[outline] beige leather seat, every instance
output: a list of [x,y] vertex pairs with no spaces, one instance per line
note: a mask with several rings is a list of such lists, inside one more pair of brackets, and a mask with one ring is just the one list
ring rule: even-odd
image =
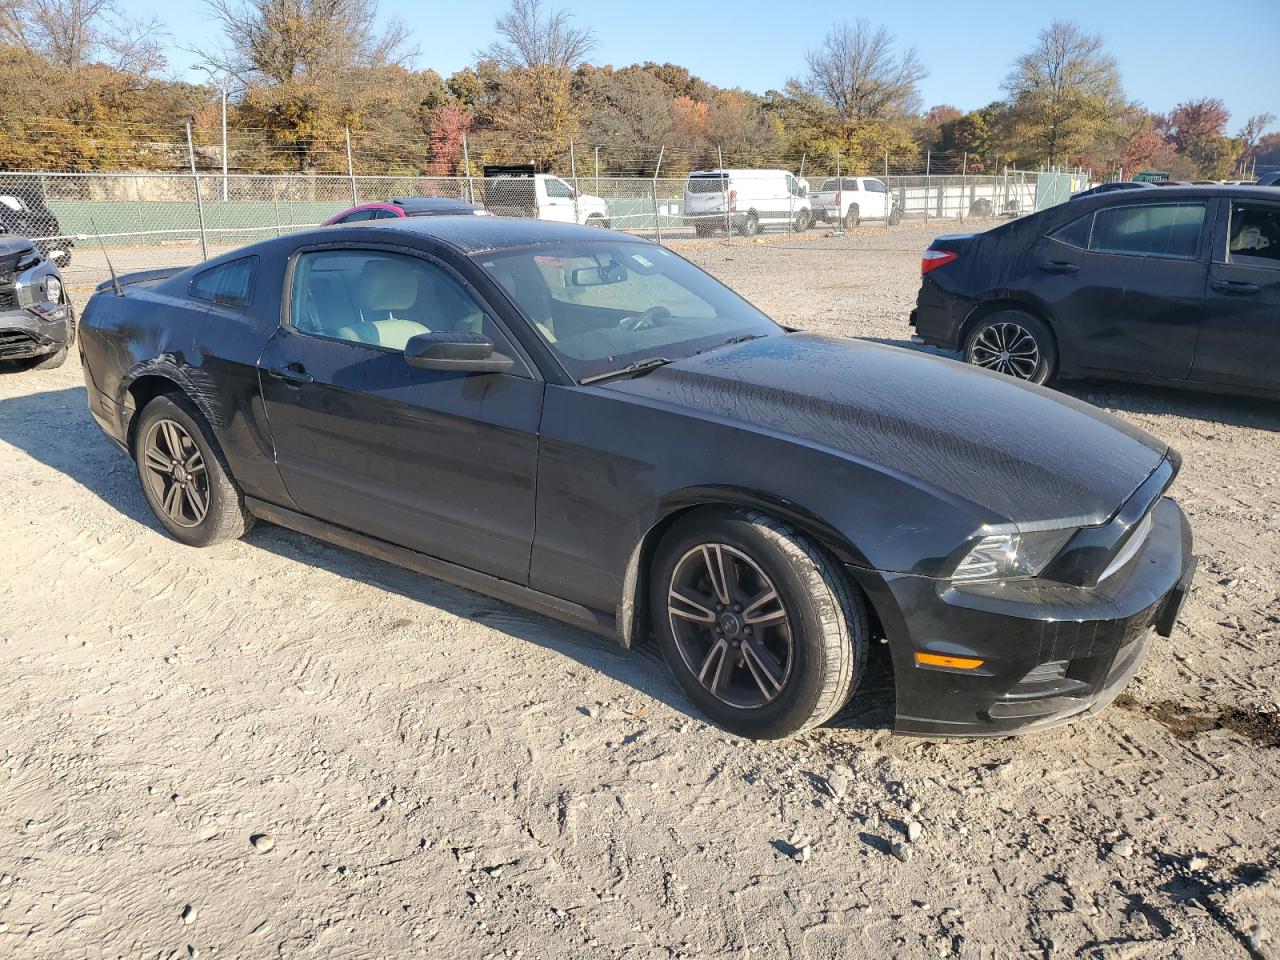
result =
[[390,259],[372,259],[365,264],[360,276],[356,298],[361,304],[362,321],[340,329],[335,335],[344,338],[402,350],[408,340],[417,335],[430,332],[428,327],[417,321],[398,316],[418,306],[420,290],[420,271],[411,263]]

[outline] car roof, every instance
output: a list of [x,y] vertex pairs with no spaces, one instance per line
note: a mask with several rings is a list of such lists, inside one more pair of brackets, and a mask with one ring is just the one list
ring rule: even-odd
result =
[[[444,242],[469,255],[547,244],[609,241],[618,242],[651,243],[646,239],[604,230],[598,227],[521,218],[460,216],[447,215],[427,218],[400,218],[348,225],[343,228],[344,235],[351,236],[348,231],[372,231],[419,235]],[[292,234],[293,241],[332,242],[334,234],[330,228],[318,228],[303,234]]]
[[428,197],[417,196],[415,197],[403,197],[393,198],[390,203],[405,210],[463,209],[468,210],[475,209],[473,204],[454,198]]
[[1265,200],[1280,200],[1280,191],[1266,186],[1213,184],[1209,185],[1185,185],[1166,187],[1155,191],[1145,190],[1120,190],[1106,191],[1079,198],[1083,201],[1094,201],[1098,207],[1112,204],[1151,203],[1166,203],[1171,200],[1186,199],[1208,199],[1216,197],[1242,198],[1247,197]]

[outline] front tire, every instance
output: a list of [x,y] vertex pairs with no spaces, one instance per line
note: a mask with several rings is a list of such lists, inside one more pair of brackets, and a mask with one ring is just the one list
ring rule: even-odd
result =
[[806,232],[809,228],[811,221],[811,215],[809,211],[802,209],[797,213],[794,224],[794,228],[795,232],[800,233]]
[[243,536],[252,527],[254,519],[244,506],[243,497],[203,416],[186,397],[177,394],[156,396],[140,412],[135,433],[134,457],[143,491],[155,515],[170,536],[187,545],[201,547],[210,546]]
[[836,565],[808,540],[759,511],[698,511],[677,523],[661,541],[650,577],[651,614],[664,660],[689,699],[714,722],[733,733],[756,740],[788,737],[825,722],[845,704],[864,673],[870,637],[865,602]]
[[1029,382],[1039,384],[1048,383],[1055,374],[1057,365],[1056,343],[1050,329],[1038,318],[1022,311],[1007,310],[994,313],[977,322],[965,339],[964,358],[966,362]]

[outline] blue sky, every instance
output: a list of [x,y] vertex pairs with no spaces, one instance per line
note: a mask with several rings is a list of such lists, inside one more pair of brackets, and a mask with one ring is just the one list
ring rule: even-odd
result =
[[[618,65],[646,60],[678,62],[713,83],[760,91],[779,87],[803,69],[803,52],[818,41],[832,22],[864,16],[888,27],[902,43],[914,44],[931,72],[922,89],[925,106],[947,102],[967,111],[996,99],[1013,58],[1034,44],[1036,33],[1053,18],[1054,6],[1027,2],[1005,3],[982,0],[913,0],[909,3],[872,4],[794,0],[783,3],[640,0],[589,3],[548,1],[575,12],[579,21],[596,29],[599,45],[593,61]],[[1252,113],[1280,113],[1280,72],[1275,63],[1280,32],[1280,0],[1254,0],[1218,14],[1203,0],[1159,0],[1154,17],[1142,14],[1141,6],[1105,0],[1074,0],[1056,7],[1101,35],[1120,65],[1128,95],[1157,111],[1166,111],[1180,101],[1207,96],[1222,98],[1232,114],[1231,133]],[[471,61],[473,52],[492,41],[492,23],[508,0],[433,1],[381,0],[382,14],[397,16],[408,24],[421,51],[417,64],[447,75]],[[170,72],[196,81],[202,77],[185,69],[195,58],[177,48],[199,44],[210,28],[199,0],[169,8],[149,0],[123,0],[128,9],[160,14],[173,34]]]

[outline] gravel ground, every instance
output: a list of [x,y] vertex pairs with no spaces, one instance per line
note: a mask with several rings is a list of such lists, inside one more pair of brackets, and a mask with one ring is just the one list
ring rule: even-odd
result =
[[[1280,405],[1091,383],[1068,389],[1172,442],[1186,458],[1175,492],[1192,519],[1202,560],[1196,590],[1172,639],[1155,639],[1145,667],[1121,703],[1091,722],[1018,739],[933,743],[890,736],[891,688],[882,660],[854,705],[831,727],[779,745],[738,741],[694,717],[656,660],[525,612],[263,524],[244,541],[206,552],[185,548],[158,533],[130,466],[89,421],[77,365],[57,371],[0,374],[0,540],[9,559],[0,590],[0,900],[0,957],[735,957],[1280,957],[1280,714],[1280,600]],[[901,343],[931,225],[751,243],[688,243],[679,248],[786,324]]]

